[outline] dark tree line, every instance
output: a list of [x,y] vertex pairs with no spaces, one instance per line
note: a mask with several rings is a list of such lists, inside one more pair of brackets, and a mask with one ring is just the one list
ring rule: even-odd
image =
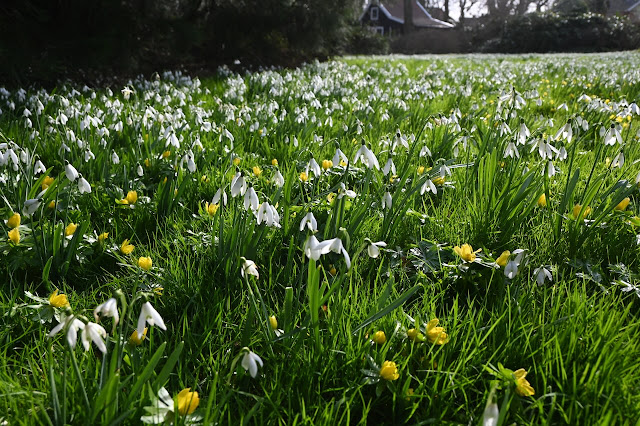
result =
[[75,78],[142,73],[177,67],[213,69],[218,65],[240,60],[243,64],[259,66],[278,65],[295,65],[314,58],[323,58],[339,52],[349,39],[351,24],[359,6],[359,0],[76,0],[3,0],[0,6],[0,80],[19,83],[34,80],[53,81],[68,76]]

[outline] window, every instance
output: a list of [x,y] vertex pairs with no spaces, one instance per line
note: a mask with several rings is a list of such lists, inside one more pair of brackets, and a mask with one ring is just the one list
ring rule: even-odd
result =
[[380,26],[376,27],[375,26],[375,31],[377,34],[384,35],[384,27]]
[[373,21],[377,21],[379,18],[379,8],[377,7],[371,7],[370,12],[370,19]]

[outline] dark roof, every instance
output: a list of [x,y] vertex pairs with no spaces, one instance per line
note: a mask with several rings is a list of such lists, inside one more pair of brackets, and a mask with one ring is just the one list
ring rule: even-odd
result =
[[612,14],[630,12],[637,7],[640,6],[640,0],[609,0],[608,13]]
[[[416,27],[427,28],[453,28],[455,25],[433,18],[418,0],[412,0],[413,23]],[[389,0],[377,2],[373,1],[370,3],[376,3],[387,17],[399,23],[404,23],[404,0]]]

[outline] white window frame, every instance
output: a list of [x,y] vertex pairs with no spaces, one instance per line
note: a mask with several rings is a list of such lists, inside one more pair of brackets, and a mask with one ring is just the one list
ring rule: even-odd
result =
[[378,21],[379,19],[379,8],[376,6],[372,6],[370,10],[370,19],[373,21]]
[[375,26],[374,29],[375,33],[382,35],[384,35],[384,27],[382,26]]

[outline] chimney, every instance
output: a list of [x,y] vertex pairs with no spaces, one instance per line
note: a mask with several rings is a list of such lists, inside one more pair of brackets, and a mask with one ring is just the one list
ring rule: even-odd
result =
[[404,33],[407,34],[413,31],[413,13],[412,2],[416,0],[404,0]]

